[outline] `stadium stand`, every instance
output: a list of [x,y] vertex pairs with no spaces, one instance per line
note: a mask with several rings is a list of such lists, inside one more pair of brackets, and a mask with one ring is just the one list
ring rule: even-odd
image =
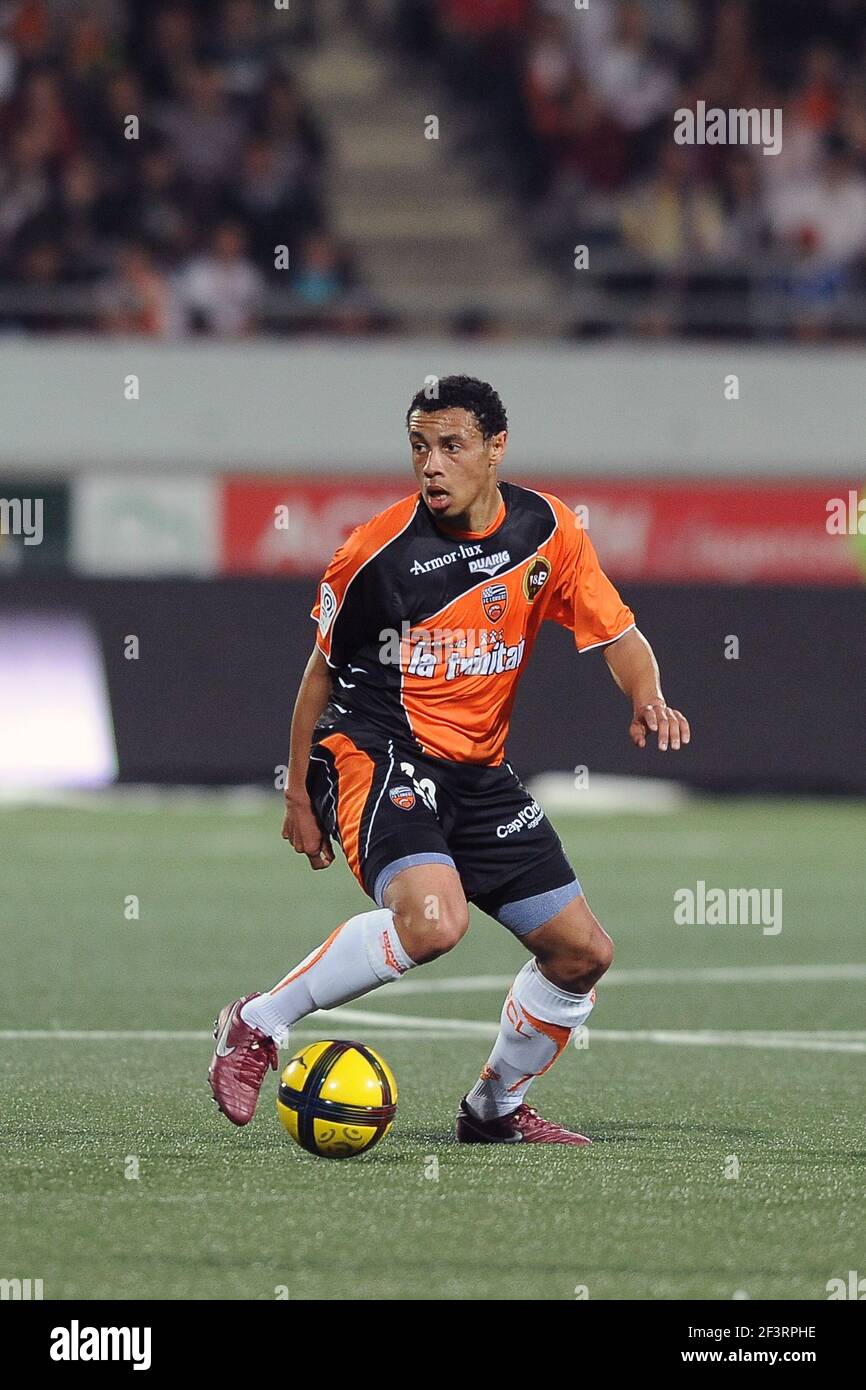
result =
[[[141,7],[126,0],[10,0],[0,14],[0,324],[5,332],[99,331],[167,338],[332,331],[345,335],[443,328],[465,337],[631,335],[861,341],[866,331],[866,13],[857,0],[725,0],[596,0],[584,11],[565,0],[369,0],[361,6],[324,1],[282,10],[252,0],[174,0]],[[675,110],[706,106],[783,111],[784,135],[780,154],[740,145],[677,145],[672,138]],[[589,247],[589,267],[574,268],[578,245]],[[431,114],[442,124],[433,139],[424,127]]]

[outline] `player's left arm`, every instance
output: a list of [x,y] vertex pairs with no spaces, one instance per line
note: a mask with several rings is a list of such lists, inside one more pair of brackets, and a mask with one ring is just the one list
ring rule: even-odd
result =
[[657,734],[659,750],[665,751],[669,748],[676,750],[690,742],[690,729],[688,721],[681,712],[667,705],[662,692],[658,665],[650,644],[634,626],[605,648],[604,656],[614,680],[631,702],[633,714],[629,729],[630,737],[637,747],[644,748],[650,734]]

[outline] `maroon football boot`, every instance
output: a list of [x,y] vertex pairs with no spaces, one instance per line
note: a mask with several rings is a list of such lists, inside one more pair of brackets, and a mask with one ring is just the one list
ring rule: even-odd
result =
[[476,1117],[468,1107],[465,1096],[458,1111],[456,1126],[456,1136],[459,1143],[551,1143],[571,1145],[589,1145],[592,1141],[586,1137],[540,1117],[535,1109],[524,1103],[511,1112],[490,1121],[483,1121]]
[[216,1047],[208,1073],[208,1081],[218,1108],[234,1125],[243,1126],[252,1120],[268,1067],[278,1070],[278,1051],[274,1040],[259,1029],[245,1023],[240,1014],[243,1004],[258,996],[256,992],[223,1007],[214,1025]]

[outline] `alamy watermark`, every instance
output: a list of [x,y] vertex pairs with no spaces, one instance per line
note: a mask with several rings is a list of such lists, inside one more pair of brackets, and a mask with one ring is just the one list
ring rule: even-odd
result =
[[860,497],[855,489],[850,489],[846,498],[836,497],[829,499],[826,504],[827,515],[825,525],[827,533],[831,535],[866,536],[866,496]]
[[44,1296],[43,1289],[43,1278],[0,1278],[0,1301],[19,1301],[42,1300]]
[[847,1279],[837,1276],[827,1281],[825,1287],[829,1301],[840,1300],[849,1300],[862,1301],[866,1300],[866,1277],[860,1277],[858,1270],[848,1270]]
[[776,156],[781,152],[783,116],[782,108],[708,108],[706,101],[697,101],[695,109],[679,107],[674,114],[675,123],[674,140],[679,145],[753,145],[762,147],[762,154]]
[[685,887],[676,889],[674,893],[674,924],[679,925],[753,925],[762,927],[764,935],[776,936],[782,929],[782,889],[732,887],[728,888],[708,888],[705,881],[698,880],[694,889]]
[[152,1328],[148,1327],[131,1326],[83,1326],[74,1318],[69,1326],[59,1325],[52,1329],[49,1355],[52,1361],[116,1361],[131,1362],[134,1371],[150,1369],[151,1363]]
[[[442,664],[445,681],[450,681],[462,675],[493,675],[519,667],[525,654],[525,640],[522,636],[516,643],[507,643],[502,630],[494,627],[489,629],[413,628],[405,619],[400,629],[382,629],[379,634],[379,660],[381,664],[400,668],[409,675],[432,679]],[[507,592],[503,585],[488,585],[483,592],[482,600],[493,623],[502,616],[507,602]]]
[[0,535],[23,537],[23,544],[32,546],[41,544],[43,537],[43,500],[39,498],[0,498]]

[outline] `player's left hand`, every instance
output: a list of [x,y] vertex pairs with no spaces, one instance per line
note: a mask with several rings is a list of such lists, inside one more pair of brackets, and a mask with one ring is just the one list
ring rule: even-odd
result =
[[670,707],[663,700],[655,700],[636,708],[629,730],[630,736],[637,747],[642,748],[646,746],[648,737],[652,734],[657,734],[659,751],[676,750],[690,742],[690,729],[688,721],[682,713]]

